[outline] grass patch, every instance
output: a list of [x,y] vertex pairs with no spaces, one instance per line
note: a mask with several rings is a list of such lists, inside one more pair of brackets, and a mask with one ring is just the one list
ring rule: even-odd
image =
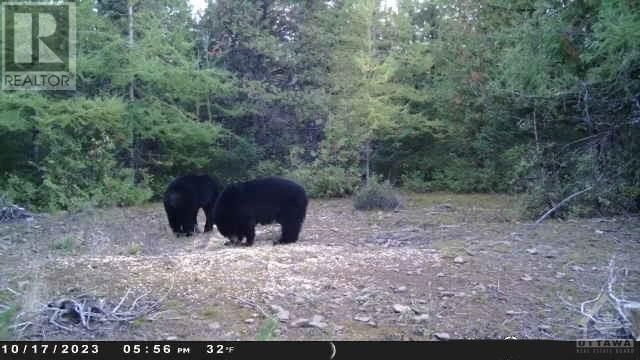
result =
[[11,292],[8,290],[0,290],[0,302],[7,303],[13,302],[15,298],[15,294]]
[[484,194],[480,193],[466,194],[461,194],[446,192],[430,192],[432,193],[420,194],[414,193],[411,197],[412,201],[419,207],[429,207],[442,204],[450,204],[458,208],[469,208],[478,207],[490,209],[516,208],[517,200],[514,196],[502,194]]
[[128,254],[131,255],[138,255],[142,253],[143,249],[143,245],[140,243],[133,243],[129,245],[128,250]]
[[142,318],[138,318],[140,319],[136,319],[131,322],[131,326],[132,328],[137,329],[141,328],[145,324],[146,320]]
[[67,237],[57,240],[55,240],[52,244],[52,248],[55,250],[61,251],[67,253],[73,253],[78,244],[76,240],[72,237]]
[[442,257],[447,258],[454,258],[460,256],[468,255],[465,250],[466,243],[462,240],[444,240],[440,241],[433,241],[433,247],[439,251]]
[[212,318],[217,316],[218,315],[218,311],[216,308],[212,307],[208,307],[203,311],[202,315],[207,318]]
[[7,309],[1,312],[0,313],[0,341],[6,341],[10,340],[11,334],[9,327],[11,326],[18,311],[17,305],[12,305]]
[[278,336],[274,333],[278,328],[279,325],[277,321],[269,318],[263,321],[258,331],[257,337],[257,341],[269,341],[274,339]]

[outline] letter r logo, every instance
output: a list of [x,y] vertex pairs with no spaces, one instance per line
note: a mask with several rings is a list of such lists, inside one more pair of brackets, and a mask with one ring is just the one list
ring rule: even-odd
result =
[[[43,40],[50,37],[56,33],[56,20],[51,14],[45,13],[34,14],[28,13],[15,13],[14,24],[17,24],[14,33],[16,39],[23,40],[16,42],[14,52],[14,59],[15,63],[27,63],[32,64],[36,59],[38,63],[64,63],[64,61],[57,56],[54,51],[49,48]],[[35,44],[38,51],[38,57],[34,58],[33,34],[34,30],[38,31],[36,39],[37,43]],[[34,26],[33,18],[37,15],[37,26]]]
[[72,18],[72,4],[75,15],[75,4],[69,3],[50,4],[44,3],[16,3],[10,2],[2,4],[3,16],[2,22],[4,38],[3,50],[3,59],[6,71],[69,71],[69,64],[72,53],[71,39],[75,40],[75,22]]

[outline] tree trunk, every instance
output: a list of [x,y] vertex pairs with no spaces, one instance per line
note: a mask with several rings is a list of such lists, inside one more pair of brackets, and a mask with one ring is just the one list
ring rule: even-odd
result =
[[207,107],[208,120],[211,124],[213,122],[212,115],[211,103],[210,94],[207,95],[206,103]]
[[[135,119],[131,119],[131,132],[132,140],[130,153],[131,163],[133,170],[132,183],[135,184],[139,182],[140,178],[139,170],[137,133],[136,132],[134,123]],[[134,33],[133,10],[133,5],[130,0],[128,8],[128,42],[130,50],[130,60],[134,45]],[[135,101],[135,75],[132,73],[129,88],[129,101],[131,102]]]
[[[128,39],[129,43],[130,51],[132,51],[134,46],[133,19],[133,5],[130,3],[128,7]],[[129,89],[129,99],[130,101],[134,101],[134,75],[132,75],[130,84]]]
[[366,142],[365,157],[365,165],[366,167],[365,171],[366,183],[369,184],[370,180],[370,162],[371,146],[370,142]]

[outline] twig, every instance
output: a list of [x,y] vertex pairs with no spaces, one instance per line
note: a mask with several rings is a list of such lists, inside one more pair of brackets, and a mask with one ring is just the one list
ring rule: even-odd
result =
[[56,320],[59,315],[62,311],[61,309],[56,309],[55,311],[49,319],[49,322],[57,327],[67,331],[72,332],[72,329],[64,326],[58,323]]
[[112,313],[118,312],[117,311],[124,302],[128,295],[129,295],[130,291],[128,288],[125,294],[122,298],[118,304],[112,311]]
[[563,205],[572,199],[592,189],[593,187],[594,186],[590,186],[586,188],[573,194],[566,198],[549,210],[536,221],[535,224],[536,225],[540,224],[543,221],[551,214],[554,212]]
[[144,293],[140,296],[135,299],[132,304],[129,308],[129,312],[133,309],[134,309],[139,300],[148,295],[149,293],[149,291],[145,292],[147,293]]
[[239,297],[233,296],[229,297],[243,304],[253,308],[259,311],[260,312],[267,318],[275,320],[273,316],[269,315],[261,306],[249,300]]
[[25,328],[33,324],[32,322],[28,321],[26,322],[24,322],[12,325],[7,328],[11,329],[15,329],[19,331],[21,330],[23,330],[18,328]]
[[616,281],[615,262],[615,257],[612,257],[609,264],[609,268],[608,289],[608,294],[609,298],[613,301],[616,310],[620,316],[626,323],[630,323],[630,321],[623,311],[623,306],[629,302],[623,299],[620,299],[615,295],[613,290],[613,286]]
[[597,323],[598,321],[593,315],[588,313],[585,309],[586,305],[591,304],[597,302],[601,298],[604,293],[604,287],[597,296],[596,298],[582,302],[580,306],[580,313],[585,316],[587,317],[594,322]]
[[[176,310],[174,309],[167,309],[169,310],[165,310],[157,312],[148,317],[147,319],[151,321],[155,321],[159,319],[157,318],[161,315],[172,312],[176,312]],[[167,318],[164,317],[160,320],[171,320],[182,319],[185,317],[181,317]]]
[[17,296],[18,296],[22,295],[18,292],[8,287],[6,287],[6,291],[7,290]]

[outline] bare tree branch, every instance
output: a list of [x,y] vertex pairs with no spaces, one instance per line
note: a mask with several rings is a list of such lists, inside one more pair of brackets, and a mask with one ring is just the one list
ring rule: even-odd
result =
[[594,186],[590,186],[580,191],[573,194],[566,198],[549,210],[536,221],[535,224],[536,225],[540,224],[543,221],[551,214],[554,212],[566,203],[572,199],[592,189],[593,187]]

